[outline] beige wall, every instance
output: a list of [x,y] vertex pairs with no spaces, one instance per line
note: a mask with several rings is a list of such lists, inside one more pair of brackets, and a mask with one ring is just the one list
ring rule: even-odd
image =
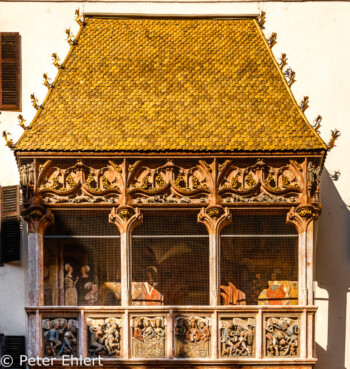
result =
[[[267,11],[266,36],[275,30],[278,35],[278,44],[272,49],[278,58],[282,51],[287,53],[289,63],[296,72],[296,82],[292,89],[298,102],[305,95],[310,96],[310,108],[305,113],[311,122],[320,113],[324,118],[321,134],[324,140],[328,142],[331,129],[338,128],[342,134],[335,149],[328,154],[322,180],[322,195],[323,211],[318,227],[316,262],[316,302],[319,307],[317,322],[317,344],[319,360],[316,369],[350,369],[349,347],[350,325],[350,271],[350,216],[346,204],[350,204],[350,173],[348,161],[350,129],[346,118],[350,116],[350,106],[348,92],[350,80],[347,63],[350,59],[349,24],[350,2],[312,2],[294,3],[284,2],[262,3],[149,3],[145,2],[135,3],[79,3],[69,2],[52,3],[42,2],[30,3],[0,2],[0,32],[17,31],[22,35],[23,91],[23,114],[29,123],[35,112],[30,103],[29,95],[34,91],[41,102],[44,98],[47,89],[42,85],[42,75],[45,71],[53,78],[57,70],[51,65],[51,54],[56,51],[63,59],[68,49],[64,29],[70,27],[75,35],[78,28],[73,20],[75,8],[79,7],[86,12],[164,14],[254,14],[263,10]],[[8,334],[25,333],[25,316],[22,308],[25,303],[25,268],[20,264],[8,264],[0,269],[0,330]],[[1,168],[0,173],[0,185],[16,184],[18,180],[14,158],[10,150],[0,141]],[[0,128],[13,132],[13,138],[17,140],[22,131],[17,126],[17,113],[4,112],[0,117]],[[340,180],[333,182],[328,176],[336,170],[341,172]]]

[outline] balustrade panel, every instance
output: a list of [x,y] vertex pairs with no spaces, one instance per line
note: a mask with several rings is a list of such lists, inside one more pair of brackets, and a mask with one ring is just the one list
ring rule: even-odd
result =
[[[63,355],[76,355],[84,353],[85,357],[101,357],[105,360],[178,360],[192,361],[196,360],[244,362],[255,362],[262,354],[262,360],[269,362],[314,360],[314,352],[309,337],[313,337],[315,307],[263,307],[259,308],[239,307],[220,307],[216,308],[204,307],[178,307],[172,310],[166,307],[132,307],[126,310],[121,307],[110,308],[106,307],[98,309],[91,307],[57,308],[53,309],[48,307],[36,308],[27,308],[30,322],[35,317],[39,317],[41,329],[40,340],[32,339],[33,330],[29,330],[29,352],[39,352],[45,357],[54,357],[60,360]],[[215,346],[212,344],[216,334]]]

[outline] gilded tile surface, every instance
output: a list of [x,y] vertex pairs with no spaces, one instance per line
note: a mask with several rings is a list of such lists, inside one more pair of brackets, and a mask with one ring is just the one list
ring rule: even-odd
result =
[[251,18],[225,20],[221,19],[127,19],[87,17],[86,24],[69,57],[61,70],[48,97],[31,125],[17,144],[16,150],[67,151],[206,151],[210,152],[300,150],[325,149],[325,145],[306,120],[293,98],[255,20]]

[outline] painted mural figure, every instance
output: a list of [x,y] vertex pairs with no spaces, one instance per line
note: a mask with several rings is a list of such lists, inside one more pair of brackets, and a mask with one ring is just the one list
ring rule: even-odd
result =
[[79,279],[77,284],[78,296],[78,305],[83,305],[87,303],[85,303],[86,287],[87,283],[92,282],[92,280],[89,273],[90,273],[90,266],[86,265],[85,265],[81,267],[81,275]]
[[78,295],[76,287],[76,285],[79,279],[79,277],[77,277],[74,281],[73,278],[73,267],[69,264],[65,264],[65,269],[67,273],[65,277],[65,305],[72,306],[76,306],[78,301]]
[[96,283],[92,282],[87,282],[84,286],[85,291],[89,291],[87,292],[85,292],[84,300],[84,304],[82,305],[92,306],[97,304],[98,298],[98,286]]

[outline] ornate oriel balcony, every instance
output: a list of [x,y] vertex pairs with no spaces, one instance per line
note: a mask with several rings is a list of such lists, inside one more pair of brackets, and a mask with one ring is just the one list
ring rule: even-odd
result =
[[[313,304],[313,224],[319,213],[319,171],[317,159],[264,158],[226,159],[216,158],[190,159],[165,158],[149,160],[121,159],[91,161],[88,166],[84,160],[36,160],[22,164],[22,186],[26,188],[23,214],[29,225],[30,304],[27,308],[29,336],[28,349],[31,356],[55,357],[57,365],[62,365],[62,355],[101,356],[106,364],[123,363],[129,365],[167,365],[186,362],[190,365],[227,365],[311,367],[316,361],[314,345],[314,320],[316,309]],[[33,166],[35,175],[29,174]]]

